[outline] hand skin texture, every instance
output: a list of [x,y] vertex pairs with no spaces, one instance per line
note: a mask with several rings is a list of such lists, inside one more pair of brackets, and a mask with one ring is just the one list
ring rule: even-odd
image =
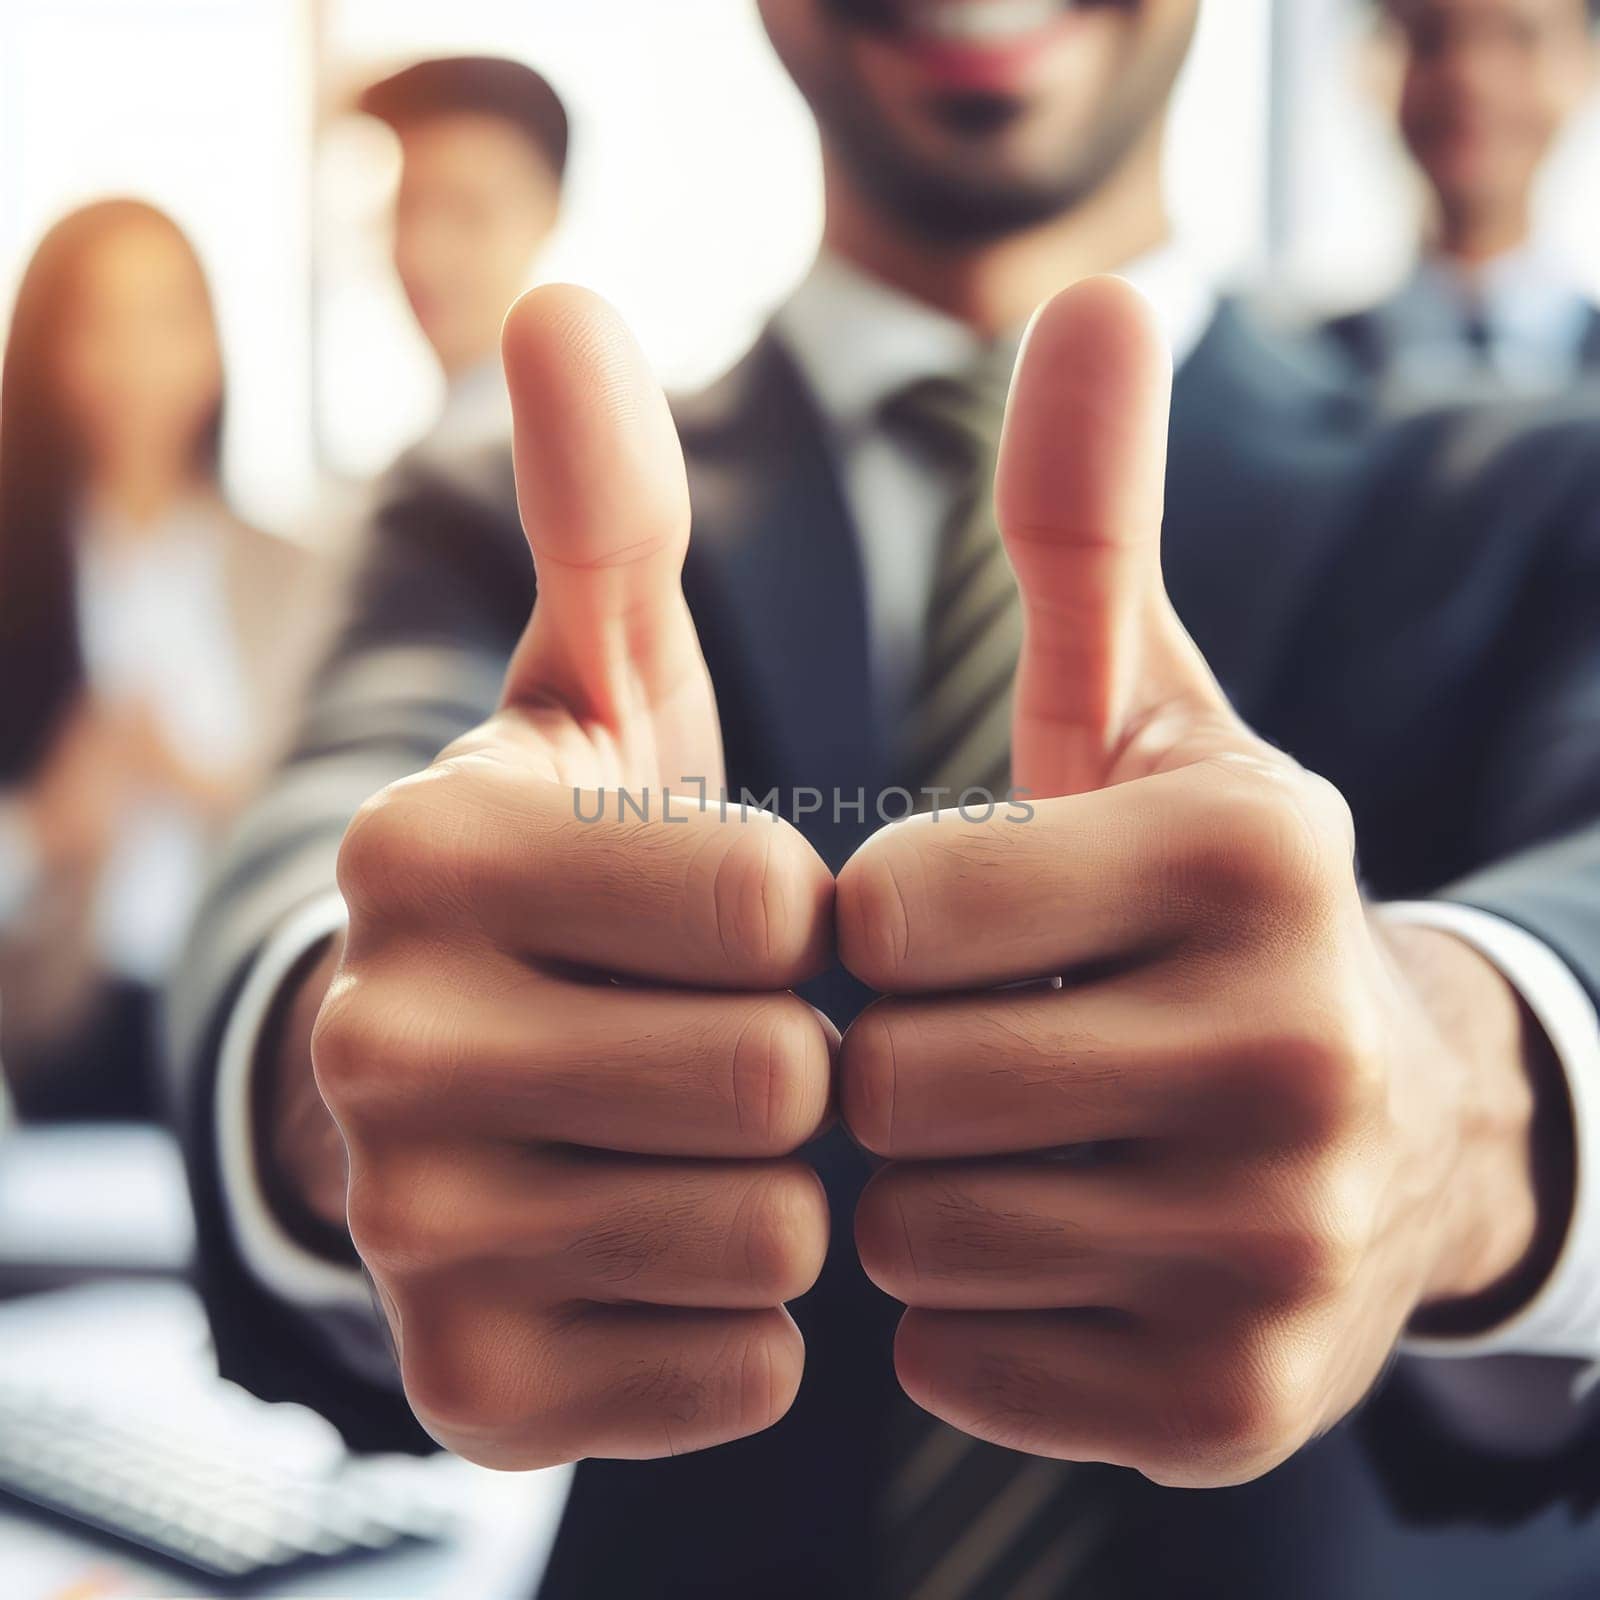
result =
[[[841,1048],[841,1114],[862,1145],[888,1160],[864,1194],[855,1223],[861,1261],[878,1286],[908,1305],[895,1345],[899,1381],[918,1404],[971,1434],[1035,1454],[1128,1465],[1167,1485],[1218,1486],[1258,1476],[1347,1413],[1368,1391],[1418,1307],[1487,1295],[1529,1257],[1537,1218],[1529,1165],[1532,1088],[1523,1069],[1519,1007],[1489,964],[1446,935],[1382,932],[1358,893],[1349,812],[1334,789],[1252,735],[1235,717],[1166,600],[1158,563],[1170,366],[1146,307],[1120,282],[1102,278],[1063,293],[1035,320],[1012,388],[996,489],[999,520],[1025,603],[1013,746],[1015,785],[1037,798],[1031,824],[918,819],[878,833],[843,869],[836,904],[841,956],[854,973],[888,996],[858,1018]],[[995,988],[1054,975],[1063,987]],[[1062,1160],[1063,1149],[1088,1143],[1095,1159]]]
[[[678,580],[690,528],[683,463],[665,401],[616,316],[581,291],[555,287],[524,298],[505,328],[505,359],[517,418],[516,479],[539,578],[539,603],[508,671],[500,714],[362,808],[343,842],[338,870],[350,926],[310,1040],[317,1084],[348,1150],[347,1228],[387,1311],[409,1403],[438,1442],[482,1464],[519,1469],[589,1456],[646,1457],[702,1448],[766,1428],[788,1409],[801,1378],[802,1339],[783,1305],[812,1286],[826,1251],[828,1212],[818,1176],[790,1156],[828,1120],[836,1030],[788,990],[830,961],[833,879],[798,831],[762,814],[725,821],[675,800],[680,823],[578,819],[572,791],[723,780],[714,698]],[[326,1215],[329,1184],[302,1177],[302,1196]]]
[[[386,1308],[410,1404],[437,1440],[477,1462],[517,1469],[590,1456],[646,1457],[706,1447],[769,1427],[794,1399],[804,1352],[783,1304],[811,1286],[827,1245],[827,1209],[817,1177],[792,1157],[840,1108],[854,1136],[885,1159],[856,1218],[863,1266],[906,1306],[895,1363],[911,1398],[967,1432],[1040,1454],[1127,1463],[1166,1483],[1225,1484],[1263,1472],[1358,1403],[1415,1315],[1497,1307],[1541,1262],[1530,1151],[1534,1095],[1518,1002],[1492,968],[1447,935],[1380,929],[1359,896],[1348,813],[1336,792],[1251,736],[1228,707],[1166,602],[1158,555],[1169,373],[1146,309],[1126,286],[1100,278],[1063,292],[1036,320],[1013,391],[997,497],[1028,615],[1015,718],[1016,783],[1038,797],[1030,824],[912,821],[874,836],[834,883],[806,841],[782,821],[691,814],[685,826],[575,820],[572,791],[722,778],[714,698],[678,581],[689,530],[683,463],[664,401],[615,316],[581,291],[543,288],[520,301],[505,329],[521,505],[540,594],[494,719],[361,810],[340,855],[349,935],[313,957],[279,1019],[262,1085],[264,1165],[285,1209],[353,1240]],[[884,994],[844,1040],[789,990],[828,963],[836,946],[850,968]]]

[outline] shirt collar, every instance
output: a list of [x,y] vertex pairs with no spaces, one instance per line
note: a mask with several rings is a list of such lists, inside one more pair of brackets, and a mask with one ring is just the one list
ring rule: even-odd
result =
[[463,370],[447,382],[443,406],[424,442],[425,450],[458,452],[508,436],[511,429],[510,400],[500,359],[495,355]]
[[[970,326],[906,294],[826,250],[775,318],[777,327],[827,417],[836,426],[868,425],[889,396],[919,380],[961,374],[977,360],[986,346]],[[1216,309],[1216,293],[1181,245],[1167,243],[1127,264],[1119,274],[1149,298],[1171,346],[1175,365],[1181,365],[1193,351]],[[1012,344],[1020,342],[1021,328],[1012,335]]]
[[1477,306],[1496,333],[1533,342],[1564,342],[1572,332],[1575,317],[1580,326],[1588,300],[1576,271],[1551,250],[1533,241],[1493,258],[1471,271],[1440,256],[1424,256],[1401,294],[1401,307],[1414,325],[1435,326],[1442,337],[1455,337],[1462,317]]

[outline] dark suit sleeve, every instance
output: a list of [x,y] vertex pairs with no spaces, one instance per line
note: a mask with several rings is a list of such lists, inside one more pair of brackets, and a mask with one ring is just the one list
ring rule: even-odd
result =
[[1340,787],[1354,810],[1364,878],[1375,900],[1445,897],[1480,906],[1526,928],[1560,954],[1592,995],[1600,996],[1600,404],[1582,399],[1558,412],[1523,408],[1439,413],[1384,432],[1347,506],[1346,533],[1334,543],[1293,628],[1263,729]]
[[220,1187],[215,1132],[215,1082],[220,1039],[239,989],[266,941],[301,905],[334,889],[337,848],[349,818],[363,800],[390,782],[428,765],[440,748],[484,717],[495,703],[506,660],[532,601],[532,572],[514,510],[508,458],[501,452],[456,471],[405,463],[392,475],[366,532],[334,646],[312,684],[291,754],[247,811],[214,867],[184,959],[169,989],[167,1012],[170,1108],[184,1146],[197,1218],[199,1286],[208,1309],[222,1373],[266,1399],[300,1401],[327,1415],[357,1449],[419,1449],[429,1444],[396,1391],[356,1379],[334,1357],[325,1324],[263,1291],[238,1255]]
[[[1375,900],[1438,898],[1481,908],[1527,930],[1555,952],[1600,1004],[1600,411],[1579,400],[1564,414],[1480,410],[1422,418],[1385,436],[1344,538],[1333,551],[1293,639],[1271,728],[1303,760],[1338,783],[1353,807],[1364,877]],[[1600,1498],[1600,1459],[1592,1426],[1559,1453],[1524,1460],[1468,1446],[1408,1380],[1405,1360],[1360,1420],[1392,1499],[1412,1518],[1518,1520],[1561,1500],[1586,1511]]]
[[1600,419],[1551,427],[1520,444],[1494,470],[1514,481],[1553,481],[1561,487],[1524,535],[1529,555],[1518,586],[1506,597],[1496,672],[1507,691],[1490,702],[1476,823],[1480,859],[1441,894],[1492,912],[1528,930],[1559,955],[1600,1005]]
[[[1555,483],[1562,488],[1525,533],[1529,555],[1521,584],[1507,598],[1499,671],[1510,692],[1493,706],[1477,807],[1483,861],[1440,891],[1440,896],[1486,910],[1530,932],[1562,959],[1600,1007],[1600,423],[1561,426],[1523,441],[1488,471],[1518,481]],[[1390,1493],[1423,1518],[1469,1511],[1504,1523],[1532,1516],[1554,1502],[1566,1502],[1578,1515],[1591,1515],[1600,1496],[1596,1421],[1552,1456],[1519,1462],[1464,1448],[1406,1385],[1398,1385],[1388,1429]]]

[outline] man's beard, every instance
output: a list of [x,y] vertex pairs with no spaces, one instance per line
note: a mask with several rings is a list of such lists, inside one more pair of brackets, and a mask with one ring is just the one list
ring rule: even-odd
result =
[[[1000,137],[1030,110],[1025,99],[1000,93],[967,91],[942,93],[929,104],[932,116],[956,146],[965,145],[975,159],[969,168],[911,152],[877,116],[871,98],[840,76],[811,97],[824,137],[865,195],[913,234],[934,244],[974,244],[1027,231],[1073,211],[1110,179],[1163,109],[1189,41],[1184,37],[1169,60],[1145,63],[1137,82],[1121,84],[1112,101],[1074,141],[1080,147],[1062,151],[1056,167],[1031,175],[983,173],[983,143]],[[904,26],[897,0],[822,0],[837,22],[851,29],[895,34]],[[1084,9],[1105,5],[1134,9],[1140,0],[1074,0]]]
[[[891,133],[879,126],[864,98],[843,90],[816,107],[829,145],[867,197],[914,235],[934,244],[978,244],[1034,229],[1076,209],[1111,177],[1160,107],[1139,102],[1117,117],[1103,119],[1073,160],[1064,159],[1056,171],[1031,178],[964,172],[905,151]],[[992,93],[943,96],[933,112],[946,129],[980,153],[984,139],[999,135],[1028,109],[1021,101]]]
[[837,126],[831,130],[849,168],[867,196],[917,236],[934,243],[977,243],[1026,231],[1074,209],[1106,175],[1098,170],[1064,175],[1055,183],[1013,181],[1005,183],[970,180],[945,169],[908,160],[869,135],[854,149],[852,131]]
[[832,13],[836,20],[847,24],[880,28],[892,28],[897,21],[894,0],[824,0],[825,9]]
[[[849,26],[869,28],[881,31],[898,31],[904,24],[905,0],[822,0],[823,7],[839,22]],[[1140,0],[1060,0],[1061,9],[1092,9],[1106,7],[1121,9],[1135,9]]]

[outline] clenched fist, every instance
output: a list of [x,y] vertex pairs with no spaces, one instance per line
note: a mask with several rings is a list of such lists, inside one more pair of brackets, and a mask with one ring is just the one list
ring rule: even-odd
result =
[[[827,1119],[835,1030],[788,990],[830,962],[833,880],[803,837],[779,819],[699,811],[681,791],[685,777],[721,788],[722,762],[714,698],[679,582],[690,527],[683,463],[665,402],[616,317],[580,291],[552,288],[525,297],[506,326],[505,359],[515,407],[519,503],[537,567],[539,601],[509,670],[500,713],[419,774],[380,793],[353,821],[339,859],[350,932],[312,1037],[316,1080],[348,1150],[348,1228],[388,1313],[408,1400],[437,1440],[482,1464],[522,1468],[592,1456],[645,1457],[702,1448],[765,1428],[787,1411],[801,1378],[802,1340],[782,1304],[809,1289],[824,1259],[828,1213],[818,1177],[790,1157]],[[678,787],[670,821],[617,814],[617,787]]]
[[997,488],[997,513],[1024,599],[1025,641],[1016,690],[1012,773],[1035,807],[1031,822],[920,818],[881,831],[842,871],[836,907],[843,960],[886,995],[850,1028],[841,1053],[841,1111],[858,1140],[887,1161],[860,1202],[856,1238],[868,1274],[907,1307],[895,1349],[901,1384],[920,1405],[967,1432],[1035,1454],[1129,1465],[1166,1484],[1219,1485],[1261,1474],[1358,1403],[1418,1308],[1478,1296],[1508,1281],[1534,1239],[1535,1203],[1528,1172],[1530,1101],[1517,1006],[1502,979],[1465,946],[1441,934],[1383,929],[1358,891],[1350,820],[1340,795],[1240,725],[1169,606],[1158,566],[1169,370],[1146,308],[1124,285],[1102,278],[1065,291],[1035,321],[1011,395]]

